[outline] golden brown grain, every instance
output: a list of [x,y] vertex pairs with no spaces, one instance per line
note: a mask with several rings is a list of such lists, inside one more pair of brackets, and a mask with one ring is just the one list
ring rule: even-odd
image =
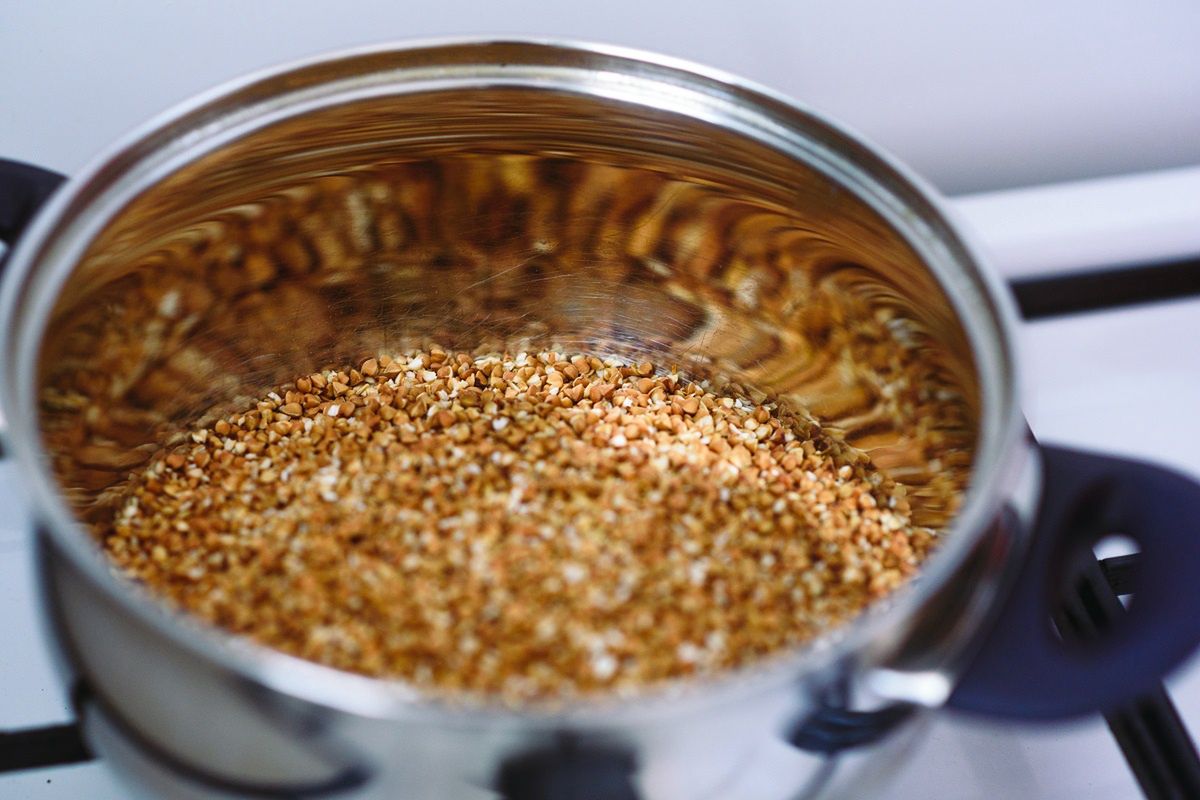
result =
[[660,681],[727,670],[797,646],[858,612],[909,576],[934,543],[932,531],[912,525],[903,491],[854,450],[804,415],[774,403],[753,404],[643,362],[633,365],[582,354],[471,355],[434,349],[306,375],[191,435],[190,444],[158,457],[132,477],[131,489],[112,520],[97,529],[108,553],[123,572],[211,623],[304,658],[369,675],[403,678],[427,689],[490,693],[517,702],[601,691],[629,692]]

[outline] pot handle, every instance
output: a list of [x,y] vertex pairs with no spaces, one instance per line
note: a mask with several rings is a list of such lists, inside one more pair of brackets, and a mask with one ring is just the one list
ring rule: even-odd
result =
[[[1200,643],[1200,484],[1172,470],[1141,462],[1043,445],[1043,493],[1025,562],[990,632],[950,698],[950,707],[1004,717],[1030,719],[1056,719],[1107,710],[1153,688],[1163,675],[1184,661]],[[1140,549],[1130,608],[1110,629],[1084,642],[1057,634],[1052,624],[1085,559],[1094,559],[1091,546],[1108,535],[1123,535],[1135,541]]]
[[[65,180],[64,176],[55,172],[28,164],[0,158],[0,278],[9,255],[17,240],[42,205]],[[0,458],[4,457],[4,418],[0,413]]]
[[496,787],[504,800],[637,800],[640,796],[634,784],[635,761],[632,754],[621,749],[586,747],[563,734],[556,745],[509,758],[502,766],[497,778]]
[[63,175],[43,168],[20,162],[0,159],[0,241],[7,245],[10,249],[41,206],[65,179]]

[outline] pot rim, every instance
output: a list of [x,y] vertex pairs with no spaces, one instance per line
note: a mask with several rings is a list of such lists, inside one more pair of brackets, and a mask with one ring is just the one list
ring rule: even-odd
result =
[[[716,69],[632,48],[558,39],[480,36],[425,39],[343,49],[260,70],[210,89],[154,117],[99,154],[55,193],[11,253],[0,293],[0,318],[11,321],[0,334],[0,432],[38,520],[38,536],[110,600],[177,647],[259,685],[333,709],[372,718],[455,718],[464,722],[618,725],[711,706],[795,683],[862,656],[883,632],[904,627],[959,568],[992,521],[1025,460],[1013,302],[934,189],[864,137],[776,91]],[[367,96],[363,92],[409,93],[427,88],[431,79],[451,89],[502,83],[578,93],[589,87],[553,83],[571,74],[595,76],[596,65],[620,66],[621,85],[660,90],[641,101],[679,99],[676,111],[754,138],[843,182],[857,173],[864,185],[850,189],[896,229],[939,280],[967,334],[976,363],[982,401],[978,442],[965,502],[915,579],[816,641],[756,663],[716,675],[650,686],[625,698],[610,694],[548,706],[538,704],[517,708],[481,699],[463,703],[418,690],[403,681],[366,677],[303,660],[202,624],[193,624],[116,575],[56,490],[37,435],[36,367],[51,305],[93,236],[142,188],[235,137],[309,110]],[[817,128],[837,144],[825,154],[847,173],[834,175],[799,144],[814,145],[806,129]],[[389,58],[419,60],[427,72],[401,65],[359,74],[355,92],[353,67]],[[438,57],[477,54],[477,60],[456,62],[476,72],[438,71]],[[637,95],[609,85],[586,93],[637,102]],[[340,67],[344,73],[332,81],[312,75]],[[517,50],[531,57],[523,60],[494,61]],[[718,108],[726,115],[717,121],[697,114]],[[542,68],[541,82],[529,79]]]

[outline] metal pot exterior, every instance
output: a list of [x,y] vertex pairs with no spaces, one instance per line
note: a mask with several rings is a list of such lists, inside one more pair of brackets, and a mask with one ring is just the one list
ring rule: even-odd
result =
[[[1039,480],[1017,407],[1009,303],[941,210],[935,194],[851,135],[769,93],[697,68],[626,51],[546,43],[476,41],[369,50],[295,66],[212,93],[152,124],[71,181],[36,221],[14,254],[1,302],[9,318],[1,389],[9,449],[22,465],[36,510],[44,597],[85,722],[98,749],[152,790],[172,796],[207,796],[492,797],[530,756],[545,752],[597,754],[595,770],[625,774],[647,800],[714,796],[826,706],[868,709],[894,700],[936,706],[944,702],[1019,558]],[[238,393],[362,348],[430,335],[465,343],[581,341],[589,345],[633,356],[677,357],[692,368],[766,391],[797,396],[869,437],[911,473],[916,501],[931,524],[949,521],[944,497],[970,484],[939,549],[917,581],[812,648],[710,683],[673,687],[634,701],[591,704],[550,712],[449,706],[398,684],[339,673],[206,630],[158,607],[112,575],[78,520],[100,506],[127,461],[170,427]],[[928,427],[917,413],[889,417],[878,398],[861,401],[836,376],[872,377],[872,366],[845,349],[841,371],[804,371],[830,327],[883,308],[924,337],[966,411]],[[69,402],[47,404],[44,389],[105,354],[91,317],[152,300],[162,309],[196,301],[202,323],[156,343],[156,358],[128,367],[132,395],[106,389],[99,415],[122,420],[91,440],[87,464],[71,460]],[[801,754],[778,796],[813,795],[869,780],[883,762]],[[288,256],[273,252],[268,273],[255,277],[255,248],[297,218],[309,252],[290,273]],[[800,301],[830,274],[846,280],[855,302],[830,308]],[[268,367],[225,345],[279,332]],[[412,258],[381,271],[365,255],[382,249],[391,230]],[[477,290],[480,269],[497,315],[459,304]],[[297,327],[294,321],[315,311],[345,337]],[[895,723],[883,748],[898,748],[917,721]],[[573,266],[580,251],[605,260],[586,274]],[[536,277],[488,265],[527,264],[537,255]],[[182,372],[169,356],[186,351],[201,368]],[[797,213],[819,232],[798,238]],[[338,240],[328,228],[338,218],[352,234]],[[460,271],[445,270],[448,240]],[[389,228],[387,208],[409,209]]]
[[[883,785],[926,726],[926,713],[917,713],[876,740],[840,753],[811,752],[791,743],[792,735],[831,696],[848,686],[877,705],[882,699],[870,684],[878,672],[847,662],[821,676],[808,675],[725,701],[660,713],[652,722],[531,720],[445,715],[430,719],[400,719],[357,714],[301,700],[180,648],[123,610],[82,575],[43,536],[39,552],[45,597],[62,655],[63,674],[74,688],[77,710],[92,748],[141,796],[205,800],[257,796],[381,798],[403,797],[478,800],[498,798],[505,769],[524,755],[571,742],[574,747],[622,754],[632,766],[633,783],[643,800],[732,797],[741,785],[771,788],[753,796],[767,799],[859,797]],[[1019,545],[1020,531],[997,523],[963,573],[921,617],[927,636],[913,643],[907,654],[910,681],[951,681],[963,658],[964,641],[988,612],[988,583],[1002,579],[1015,561],[1003,555]]]

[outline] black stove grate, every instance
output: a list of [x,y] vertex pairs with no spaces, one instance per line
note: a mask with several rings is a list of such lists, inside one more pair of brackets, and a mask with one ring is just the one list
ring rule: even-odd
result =
[[[1186,726],[1164,686],[1160,683],[1156,688],[1127,704],[1104,715],[1106,722],[1143,792],[1151,800],[1183,800],[1200,797],[1200,756]],[[1069,592],[1056,622],[1061,632],[1070,632],[1084,639],[1100,635],[1118,622],[1126,610],[1118,597],[1128,594],[1134,583],[1137,561],[1136,556],[1122,556],[1097,562],[1092,560],[1077,578],[1073,591]]]
[[93,756],[87,747],[76,723],[65,724],[0,733],[0,773],[73,764],[91,760]]
[[[1085,312],[1092,312],[1153,302],[1200,296],[1200,257],[1153,264],[1131,265],[1064,275],[1041,276],[1012,282],[1011,287],[1023,318],[1029,321]],[[1150,800],[1183,800],[1200,797],[1200,757],[1193,739],[1165,687],[1160,683],[1154,690],[1103,716],[1144,795]],[[1062,610],[1055,622],[1061,630],[1085,638],[1100,634],[1118,621],[1125,610],[1119,598],[1132,593],[1138,560],[1135,554],[1091,561],[1066,593]]]

